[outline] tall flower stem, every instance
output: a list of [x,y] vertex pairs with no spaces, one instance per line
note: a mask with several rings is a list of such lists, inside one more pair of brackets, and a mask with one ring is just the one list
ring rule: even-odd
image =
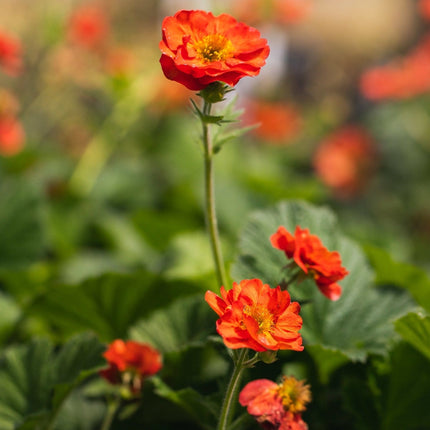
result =
[[121,397],[120,399],[119,395],[108,401],[107,410],[103,421],[100,430],[109,430],[111,426],[117,412],[121,404]]
[[234,369],[231,378],[229,382],[224,400],[222,407],[217,429],[218,430],[227,430],[229,424],[231,420],[231,416],[233,409],[232,407],[238,390],[241,378],[243,372],[246,367],[246,363],[248,356],[248,351],[245,347],[239,351],[237,359],[234,364]]
[[[215,204],[214,177],[213,168],[213,161],[214,151],[208,123],[202,120],[203,134],[202,136],[204,152],[204,165],[205,187],[205,214],[207,226],[209,234],[217,279],[219,286],[227,286],[227,281],[218,228]],[[211,111],[212,104],[204,100],[203,113],[205,116],[209,116]]]

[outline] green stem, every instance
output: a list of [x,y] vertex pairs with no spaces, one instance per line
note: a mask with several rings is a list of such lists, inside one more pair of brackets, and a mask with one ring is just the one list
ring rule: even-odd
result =
[[[213,147],[209,130],[209,125],[202,120],[203,133],[203,137],[205,177],[205,209],[206,221],[210,239],[216,274],[219,285],[227,287],[227,279],[225,271],[219,235],[218,228],[215,206],[214,180],[213,167]],[[204,101],[203,113],[210,116],[211,104]]]
[[105,416],[101,427],[100,430],[109,430],[116,414],[120,406],[121,402],[121,401],[120,397],[115,397],[115,398],[109,401],[107,407],[107,411]]
[[234,401],[239,385],[242,374],[246,366],[245,364],[247,360],[248,350],[244,348],[240,350],[237,361],[235,362],[234,367],[233,373],[229,382],[224,400],[222,407],[217,429],[218,430],[227,430],[229,424],[231,420],[231,414],[233,409]]

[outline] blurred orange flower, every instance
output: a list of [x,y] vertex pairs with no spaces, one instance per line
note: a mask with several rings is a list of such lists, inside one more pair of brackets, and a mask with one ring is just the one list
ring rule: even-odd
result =
[[265,379],[254,380],[246,385],[239,394],[239,402],[242,406],[246,407],[249,414],[256,418],[257,422],[265,429],[282,430],[307,430],[309,426],[301,419],[301,413],[306,410],[306,406],[311,399],[311,394],[308,385],[305,385],[303,381],[299,381],[292,377],[284,377],[282,383],[278,384],[272,381]]
[[430,0],[419,0],[418,7],[419,11],[424,19],[429,20],[430,22]]
[[261,352],[269,350],[294,350],[303,351],[302,340],[299,331],[302,325],[302,320],[299,315],[300,305],[296,302],[291,302],[289,292],[281,290],[279,286],[274,289],[257,278],[250,280],[243,280],[238,284],[233,282],[233,287],[228,291],[221,287],[221,297],[210,291],[206,292],[205,299],[209,305],[220,317],[216,322],[217,331],[222,337],[226,346],[231,349],[248,348]]
[[162,52],[160,61],[163,72],[168,79],[179,82],[192,90],[200,90],[213,82],[220,81],[232,86],[236,85],[239,80],[246,76],[256,76],[259,72],[269,54],[269,49],[266,39],[261,38],[259,31],[242,23],[237,22],[234,18],[226,14],[222,14],[216,17],[210,12],[195,10],[190,11],[182,10],[171,16],[165,18],[162,24],[162,40],[159,45]]
[[112,76],[118,77],[122,77],[130,75],[133,71],[135,67],[135,58],[134,54],[132,50],[125,47],[117,46],[109,49],[106,55],[105,66],[107,73]]
[[338,251],[330,251],[325,248],[319,238],[315,235],[310,234],[309,229],[302,229],[297,225],[294,236],[287,231],[284,226],[280,226],[275,234],[269,238],[274,248],[284,251],[287,258],[292,258],[299,268],[306,274],[314,278],[316,284],[319,289],[325,296],[331,300],[336,300],[340,298],[342,290],[340,286],[336,282],[344,278],[348,273],[346,269],[341,266],[341,259]]
[[0,155],[7,156],[11,156],[16,154],[21,151],[24,145],[25,136],[24,131],[20,123],[14,116],[10,115],[0,115]]
[[152,375],[158,372],[162,366],[162,358],[160,353],[149,345],[132,341],[125,341],[118,339],[110,344],[107,350],[103,355],[108,362],[109,367],[100,372],[101,376],[113,384],[124,384],[128,386],[134,394],[140,391],[144,378]]
[[390,62],[386,65],[372,68],[368,70],[362,75],[360,83],[361,91],[365,97],[372,100],[401,99],[412,97],[430,91],[430,35],[426,35],[422,40],[409,54],[402,58]]
[[4,72],[12,76],[16,76],[21,72],[22,68],[22,51],[21,44],[19,40],[0,30],[0,66]]
[[358,126],[352,125],[348,125],[335,132],[322,141],[316,151],[313,159],[313,163],[317,174],[322,181],[333,190],[340,197],[352,197],[361,191],[366,185],[371,177],[376,165],[377,156],[375,146],[372,139],[366,131]]
[[98,5],[85,5],[76,10],[70,18],[68,26],[68,33],[70,40],[78,45],[88,49],[93,49],[100,48],[104,43],[110,31],[109,21],[104,11]]
[[283,144],[287,143],[300,132],[302,125],[302,118],[297,109],[293,106],[285,103],[256,101],[249,102],[245,111],[244,123],[251,125],[258,124],[258,126],[251,132],[257,137],[273,144]]

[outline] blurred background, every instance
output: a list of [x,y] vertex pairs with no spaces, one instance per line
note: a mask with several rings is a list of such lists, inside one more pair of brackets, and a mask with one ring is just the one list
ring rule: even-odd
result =
[[230,100],[241,111],[240,122],[231,128],[257,126],[225,145],[216,159],[217,202],[221,231],[227,252],[233,252],[244,217],[251,211],[285,198],[302,199],[334,208],[344,231],[364,245],[376,245],[390,252],[394,258],[429,268],[430,212],[430,1],[405,0],[336,0],[140,1],[0,0],[0,226],[4,267],[19,269],[30,262],[37,278],[76,282],[109,270],[125,272],[139,267],[183,276],[200,275],[211,270],[209,253],[194,251],[206,248],[202,215],[202,169],[198,124],[190,110],[189,98],[196,95],[164,77],[158,62],[162,19],[181,9],[195,8],[228,13],[258,29],[268,40],[272,51],[259,77],[242,79]]

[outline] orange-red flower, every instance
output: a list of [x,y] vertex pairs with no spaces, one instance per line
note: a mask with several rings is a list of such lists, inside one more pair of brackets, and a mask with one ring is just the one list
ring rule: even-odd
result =
[[418,4],[418,8],[421,15],[424,19],[430,21],[430,0],[420,0]]
[[232,86],[236,85],[239,80],[246,76],[256,76],[259,72],[269,54],[269,49],[266,39],[261,38],[259,31],[242,23],[238,22],[232,17],[226,14],[215,16],[210,12],[195,10],[188,11],[182,10],[171,16],[165,18],[162,24],[162,40],[159,45],[162,52],[160,61],[163,72],[168,79],[179,82],[192,90],[201,90],[213,82],[220,81]]
[[110,366],[99,373],[112,384],[125,384],[135,393],[140,391],[144,378],[152,375],[158,372],[162,366],[162,358],[160,353],[149,345],[140,343],[133,341],[125,341],[118,339],[110,344],[107,350],[103,355]]
[[332,300],[336,300],[340,298],[342,291],[340,285],[335,282],[344,278],[348,273],[346,269],[341,266],[341,259],[338,251],[330,251],[325,248],[319,238],[315,235],[310,234],[309,229],[302,229],[297,225],[294,236],[287,231],[284,226],[280,226],[275,234],[270,237],[272,246],[284,252],[288,259],[292,259],[303,272],[314,279],[320,291],[327,297]]
[[411,52],[404,57],[391,61],[385,65],[372,68],[364,72],[361,78],[360,87],[364,96],[372,100],[403,99],[415,96],[430,91],[430,36],[428,33]]
[[71,41],[83,47],[90,49],[99,48],[105,42],[110,30],[107,16],[102,9],[94,4],[83,6],[76,10],[70,18],[68,32]]
[[372,138],[365,130],[358,126],[352,125],[348,125],[336,131],[327,137],[321,142],[316,151],[314,156],[313,163],[317,174],[322,181],[333,190],[336,195],[342,198],[352,197],[364,189],[372,175],[376,166],[376,151]]
[[303,381],[299,381],[292,377],[284,377],[282,383],[278,384],[272,381],[265,379],[254,380],[246,385],[239,394],[239,401],[242,406],[246,407],[249,414],[256,418],[257,422],[266,430],[307,430],[308,427],[301,417],[302,412],[306,410],[307,403],[311,400],[311,396],[309,386],[305,385]]
[[24,131],[20,123],[14,116],[10,115],[0,115],[0,155],[7,156],[11,156],[16,154],[21,151],[24,145],[25,136]]
[[7,34],[0,30],[0,66],[4,72],[12,76],[15,76],[21,72],[22,66],[22,52],[21,44],[19,40]]
[[222,337],[226,346],[232,349],[248,348],[261,352],[269,350],[294,350],[299,351],[303,350],[302,341],[299,331],[302,325],[302,320],[299,315],[300,305],[296,302],[291,302],[289,292],[280,290],[280,287],[272,288],[258,279],[243,280],[238,284],[233,282],[233,288],[227,291],[221,286],[221,297],[210,291],[206,292],[205,299],[209,305],[219,316],[216,325],[217,331]]
[[251,132],[257,137],[273,144],[283,144],[287,143],[300,132],[302,125],[302,118],[297,109],[293,106],[285,103],[256,101],[250,101],[245,112],[244,122],[247,124],[258,124],[258,126]]

